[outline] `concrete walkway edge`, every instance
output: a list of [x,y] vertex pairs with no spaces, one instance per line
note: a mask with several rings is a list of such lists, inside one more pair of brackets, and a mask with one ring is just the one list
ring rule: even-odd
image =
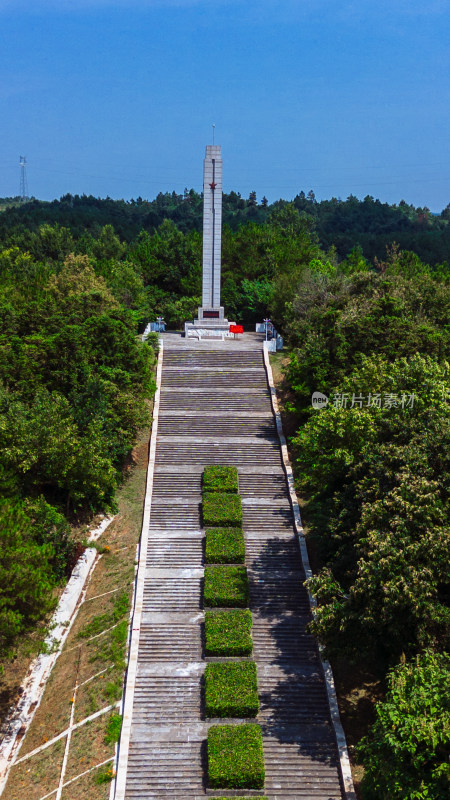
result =
[[117,770],[114,796],[115,800],[124,800],[126,782],[134,696],[137,672],[140,630],[143,607],[143,601],[150,519],[158,427],[161,387],[163,356],[163,343],[160,337],[156,379],[156,392],[155,392],[146,487],[146,491],[144,503],[142,529],[139,548],[139,559],[135,590],[135,599],[132,620],[125,693],[124,692],[122,728],[118,751]]
[[[300,510],[294,486],[293,472],[290,462],[280,414],[268,351],[265,347],[263,352],[271,399],[281,450],[283,467],[286,475],[291,503],[294,516],[295,528],[299,543],[304,568],[307,580],[312,575],[301,518]],[[345,735],[340,718],[334,681],[331,667],[328,661],[322,661],[332,721],[336,738],[345,793],[347,800],[356,800],[346,740]],[[316,603],[312,595],[308,592],[311,609],[314,610]]]

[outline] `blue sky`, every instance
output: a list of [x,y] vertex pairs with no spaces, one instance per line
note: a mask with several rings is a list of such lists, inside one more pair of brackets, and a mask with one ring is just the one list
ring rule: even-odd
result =
[[372,195],[390,203],[404,200],[439,211],[450,203],[450,0],[358,0],[127,0],[0,0],[0,196],[16,195],[19,189],[19,155],[27,156],[29,193],[46,200],[69,192],[128,198],[152,198],[160,191],[183,191],[185,186],[201,190],[204,145],[211,142],[211,124],[216,124],[216,143],[223,145],[224,189],[267,196],[271,201],[313,188],[318,198]]

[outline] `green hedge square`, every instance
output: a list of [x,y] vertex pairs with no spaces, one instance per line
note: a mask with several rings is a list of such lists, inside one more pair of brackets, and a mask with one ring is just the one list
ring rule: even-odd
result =
[[252,616],[249,610],[234,609],[223,611],[207,611],[205,615],[205,656],[229,657],[246,656],[251,655],[253,646],[251,634],[252,624]]
[[245,788],[260,789],[264,787],[265,773],[261,727],[254,724],[246,724],[242,725],[213,726],[209,729],[207,742],[208,760],[208,778],[210,788],[237,789]]
[[241,499],[239,495],[214,492],[205,492],[203,495],[202,507],[203,517],[203,522],[205,527],[209,526],[214,527],[233,526],[238,527],[242,525],[242,510]]
[[246,566],[236,566],[224,565],[222,566],[206,566],[204,576],[204,605],[207,607],[235,607],[244,608],[248,606],[249,600],[249,588]]
[[245,542],[243,532],[241,528],[212,528],[206,530],[206,542],[205,559],[207,564],[240,564],[244,562],[245,556]]
[[241,662],[237,663],[215,663],[207,665],[205,673],[205,711],[207,717],[239,717],[244,718],[255,717],[259,710],[259,704],[257,686],[257,671],[255,662]]
[[209,466],[204,469],[203,476],[203,491],[207,492],[238,493],[238,472],[236,467],[228,466]]

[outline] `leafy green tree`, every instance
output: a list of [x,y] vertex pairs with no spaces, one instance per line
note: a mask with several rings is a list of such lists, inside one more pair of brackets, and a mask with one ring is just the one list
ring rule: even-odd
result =
[[[448,515],[448,489],[446,477],[450,471],[450,420],[445,394],[449,386],[448,365],[439,366],[433,359],[416,355],[409,360],[401,359],[389,363],[380,358],[363,359],[361,368],[353,372],[339,388],[338,397],[365,397],[364,408],[327,408],[314,414],[293,440],[297,451],[298,476],[304,488],[312,492],[312,534],[316,539],[325,566],[308,583],[318,603],[312,628],[331,654],[342,653],[357,659],[363,653],[390,662],[402,652],[414,652],[425,646],[436,646],[447,639],[450,628],[450,613],[446,599],[446,587],[450,586],[450,574],[447,554],[450,544],[450,533],[446,522]],[[366,406],[370,391],[373,397],[398,397],[397,406],[379,408],[377,404]],[[410,397],[414,398],[413,407],[404,406]]]
[[116,300],[124,307],[135,312],[134,318],[138,324],[145,320],[145,292],[143,280],[138,266],[129,260],[123,261],[112,260],[108,262],[108,268],[104,273],[104,277]]
[[362,355],[381,353],[389,360],[422,352],[441,360],[450,352],[450,342],[445,322],[446,315],[450,315],[450,293],[446,284],[438,280],[431,280],[429,274],[419,274],[413,278],[391,273],[389,268],[381,276],[371,272],[356,272],[350,275],[343,274],[338,267],[335,275],[319,271],[304,270],[298,280],[294,297],[290,306],[286,331],[294,347],[287,372],[287,380],[293,390],[292,404],[300,415],[309,407],[312,392],[319,390],[328,393],[361,362]]
[[367,261],[364,257],[362,247],[358,244],[353,248],[346,258],[340,265],[340,270],[346,274],[353,274],[359,272],[367,272],[369,269],[369,265]]
[[315,258],[310,261],[308,268],[312,273],[319,273],[324,275],[333,276],[336,274],[337,270],[335,265],[326,260],[318,258]]
[[167,298],[160,304],[161,312],[167,324],[171,327],[177,329],[181,328],[185,322],[193,319],[197,316],[198,308],[201,304],[201,296],[195,297],[180,297],[175,299]]
[[309,215],[299,213],[293,204],[288,204],[271,212],[268,221],[270,228],[270,241],[268,247],[268,257],[273,277],[274,289],[271,312],[276,323],[283,326],[291,314],[291,304],[302,276],[311,261],[315,258],[321,258],[321,253],[314,231],[314,221]]
[[176,293],[180,286],[182,280],[188,277],[195,262],[197,262],[197,268],[196,272],[198,277],[198,265],[200,258],[199,240],[198,236],[185,236],[177,227],[173,221],[165,220],[152,237],[141,240],[138,253],[142,263],[144,284],[157,284],[166,291]]
[[92,248],[94,256],[98,259],[103,260],[118,260],[124,255],[125,249],[125,245],[121,243],[119,237],[115,234],[114,227],[110,224],[106,224],[102,229],[97,239],[94,240]]
[[13,274],[20,282],[22,278],[28,280],[35,270],[33,268],[35,263],[30,253],[21,251],[19,247],[10,247],[3,249],[0,253],[0,273],[4,279],[11,280]]
[[415,658],[412,662],[401,664],[389,674],[389,690],[385,700],[376,705],[376,720],[368,736],[363,739],[358,748],[358,754],[365,768],[362,786],[364,800],[447,800],[450,790],[450,765],[449,761],[450,735],[450,658],[446,655],[433,653],[428,651]]
[[273,285],[269,280],[263,278],[250,281],[245,278],[242,282],[242,292],[241,307],[242,319],[251,323],[259,321],[267,316],[269,307],[272,301],[273,295]]
[[21,476],[25,490],[29,492],[41,492],[53,488],[65,502],[67,510],[73,507],[77,508],[84,503],[91,507],[108,508],[112,503],[116,486],[116,476],[114,468],[107,456],[107,446],[103,437],[99,420],[93,420],[81,436],[68,400],[60,395],[40,389],[29,407],[16,398],[3,394],[3,415],[0,419],[0,440],[3,452],[3,462],[6,468],[16,470]]
[[24,504],[24,510],[30,521],[30,532],[34,541],[38,546],[49,545],[53,548],[53,554],[48,560],[55,578],[59,581],[68,575],[75,551],[75,543],[71,536],[71,530],[66,518],[44,499],[42,495],[35,499],[27,499]]
[[31,242],[31,251],[38,260],[49,259],[56,261],[64,259],[74,248],[74,242],[72,234],[70,230],[57,224],[53,226],[46,224],[42,224],[39,229],[38,234],[34,236]]
[[5,656],[17,636],[36,624],[54,608],[55,602],[53,591],[55,583],[50,563],[55,554],[50,544],[36,544],[30,533],[30,520],[20,507],[9,500],[0,499],[0,653]]
[[104,310],[118,309],[119,305],[105,281],[103,277],[97,275],[87,256],[70,254],[65,260],[63,267],[59,273],[51,276],[48,283],[48,288],[50,295],[58,305],[59,309],[74,320],[84,319],[91,314],[101,314]]

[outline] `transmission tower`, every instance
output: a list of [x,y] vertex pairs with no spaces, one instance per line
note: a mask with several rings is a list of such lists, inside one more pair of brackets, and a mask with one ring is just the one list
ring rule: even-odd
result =
[[28,201],[28,187],[26,169],[26,156],[20,156],[20,197],[22,202]]

